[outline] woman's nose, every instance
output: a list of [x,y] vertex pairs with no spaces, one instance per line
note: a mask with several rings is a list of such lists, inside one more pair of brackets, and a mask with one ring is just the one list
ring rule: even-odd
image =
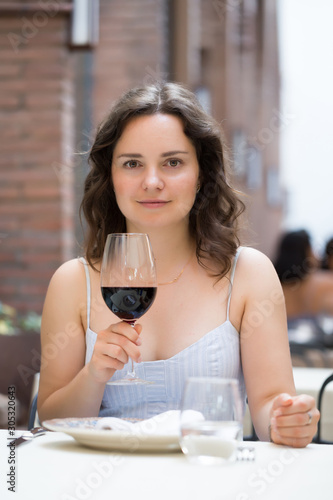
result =
[[162,178],[158,169],[154,167],[151,167],[146,169],[142,185],[143,189],[147,190],[150,189],[162,189],[164,186],[164,182]]

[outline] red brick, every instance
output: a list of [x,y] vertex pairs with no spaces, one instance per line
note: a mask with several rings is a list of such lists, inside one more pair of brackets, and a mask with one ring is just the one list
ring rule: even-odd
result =
[[54,249],[59,247],[60,243],[59,239],[59,235],[55,234],[56,235],[46,235],[42,238],[35,239],[22,237],[15,237],[7,238],[6,245],[7,248],[36,248],[36,247],[45,249],[48,248]]
[[[14,126],[16,127],[6,128],[3,130],[1,130],[1,136],[2,140],[8,140],[6,141],[13,140],[19,140],[22,136],[23,132],[21,128],[18,126]],[[1,93],[1,89],[0,91]]]
[[11,78],[11,79],[0,80],[0,88],[1,92],[4,91],[21,91],[28,93],[35,92],[41,92],[48,93],[53,92],[61,94],[62,92],[62,86],[60,80],[49,80],[43,81],[39,79],[28,79],[20,80]]
[[[1,225],[0,234],[6,234],[8,235],[16,231],[20,228],[19,221],[15,218],[7,217],[3,217],[1,221]],[[0,246],[3,241],[4,236],[0,237]]]
[[62,96],[58,94],[50,93],[51,94],[37,93],[31,93],[25,95],[24,106],[35,109],[42,108],[46,108],[50,110],[53,109],[58,109],[62,107]]
[[[11,252],[6,252],[2,251],[1,246],[1,238],[0,240],[0,263],[5,264],[13,264],[16,260],[16,259],[15,255]],[[0,271],[0,276],[2,276],[2,265]]]
[[17,215],[34,216],[42,211],[47,212],[50,217],[59,217],[61,211],[59,202],[51,201],[35,202],[35,201],[28,204],[24,203],[16,203],[12,205],[0,205],[0,216],[9,216]]
[[[6,78],[10,78],[12,79],[19,76],[21,72],[21,66],[10,62],[8,63],[4,63],[2,62],[0,66],[0,77],[1,79]],[[0,54],[1,56],[1,52],[0,50]]]
[[34,311],[39,314],[41,314],[45,295],[36,300],[36,297],[31,298],[21,297],[17,298],[14,294],[14,296],[9,296],[5,302],[6,303],[22,313]]
[[[26,47],[31,49],[35,47],[48,46],[53,48],[58,47],[62,49],[67,46],[68,38],[68,34],[65,30],[61,31],[43,29],[39,30],[37,34],[29,39],[23,36],[20,27],[16,30],[11,32],[14,33],[18,36],[22,36],[22,51]],[[0,43],[0,50],[1,46],[13,48],[10,39],[6,34],[2,39]],[[14,46],[16,46],[16,41],[14,38]],[[24,43],[24,38],[27,43]]]
[[60,126],[61,121],[62,110],[53,110],[43,109],[33,110],[19,109],[21,110],[14,111],[6,115],[6,122],[7,126],[11,124],[18,123],[31,128],[31,124],[38,125],[43,125],[47,124],[51,122]]
[[0,94],[0,108],[7,109],[17,109],[19,106],[21,102],[21,97],[17,94],[11,94],[3,95],[5,94]]
[[33,185],[28,184],[30,185],[25,185],[22,189],[22,196],[27,199],[32,198],[38,199],[47,198],[47,199],[54,198],[58,198],[60,193],[59,194],[59,190],[57,186],[49,186],[45,185],[39,186],[35,184]]
[[54,231],[60,231],[62,227],[60,218],[51,218],[48,216],[46,217],[40,217],[38,218],[36,217],[30,220],[29,225],[30,229],[33,230]]
[[[19,181],[25,182],[26,181],[30,182],[41,181],[55,181],[56,179],[55,173],[51,167],[48,166],[44,168],[34,169],[28,169],[24,170],[20,169],[14,170],[15,169],[5,170],[0,170],[0,182],[11,182],[11,183]],[[45,161],[41,163],[45,166]]]
[[44,279],[48,279],[49,275],[48,270],[42,269],[37,265],[28,269],[20,268],[16,265],[15,267],[11,266],[7,266],[7,268],[2,270],[1,275],[2,273],[2,282],[8,282],[8,278],[11,282],[15,282],[19,283],[21,279],[23,281],[27,278],[30,280],[39,281]]
[[35,296],[43,297],[45,296],[45,292],[46,286],[49,280],[47,280],[44,285],[31,284],[29,285],[22,285],[20,288],[20,292],[25,295],[27,295],[30,299],[30,297]]
[[44,30],[39,33],[38,37],[31,39],[30,44],[31,47],[42,44],[46,45],[50,47],[57,46],[61,47],[62,49],[66,49],[69,41],[69,30],[64,29],[60,31],[56,30],[52,31]]
[[36,253],[34,250],[34,253],[30,254],[24,253],[21,258],[22,263],[31,264],[36,264],[44,266],[50,267],[50,264],[53,268],[57,266],[58,266],[58,262],[59,254],[57,253]]
[[[17,289],[14,285],[8,284],[0,283],[0,296],[2,297],[2,301],[6,304],[8,304],[10,303],[5,300],[5,296],[12,296],[16,293]],[[2,271],[2,270],[1,270],[0,275],[1,277]]]
[[0,199],[16,199],[20,197],[21,191],[19,188],[12,186],[6,187],[2,185],[1,187],[0,185]]
[[23,60],[26,65],[31,61],[38,61],[38,64],[43,64],[48,63],[51,61],[54,63],[61,63],[64,58],[65,52],[63,47],[51,47],[53,48],[36,46],[37,47],[30,47],[29,42],[27,44],[19,48],[17,52],[13,53],[13,49],[1,49],[1,57],[3,61],[13,61],[18,62]]
[[23,73],[25,78],[29,78],[33,77],[34,79],[41,78],[45,79],[50,78],[61,78],[64,74],[64,68],[63,64],[59,63],[48,62],[48,64],[41,65],[37,63],[31,63],[24,68]]
[[42,127],[30,128],[25,132],[25,136],[31,140],[38,140],[43,139],[43,141],[46,139],[51,141],[57,143],[62,139],[62,132],[57,124],[54,124],[51,122]]
[[[15,154],[19,153],[23,153],[30,156],[30,153],[41,153],[43,149],[47,148],[47,154],[51,160],[53,154],[53,158],[57,158],[59,151],[59,143],[52,144],[52,140],[50,137],[50,141],[46,141],[42,140],[38,141],[31,141],[28,139],[24,139],[15,144]],[[13,150],[13,144],[2,144],[2,152],[7,153]]]

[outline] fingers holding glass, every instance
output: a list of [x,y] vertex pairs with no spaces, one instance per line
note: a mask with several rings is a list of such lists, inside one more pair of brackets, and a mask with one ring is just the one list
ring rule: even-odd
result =
[[123,322],[111,326],[107,329],[100,332],[99,331],[90,363],[94,376],[99,380],[104,378],[106,383],[116,370],[122,370],[131,357],[135,362],[140,363],[141,359],[141,354],[140,350],[141,340],[136,330],[129,325]]

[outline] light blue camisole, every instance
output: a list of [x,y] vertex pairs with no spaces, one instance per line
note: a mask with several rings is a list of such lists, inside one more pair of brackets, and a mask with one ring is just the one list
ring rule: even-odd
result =
[[[187,378],[191,376],[234,378],[239,380],[244,413],[245,409],[245,387],[241,365],[239,334],[229,319],[229,313],[232,287],[237,260],[241,250],[241,246],[235,256],[231,273],[227,309],[227,320],[222,324],[209,332],[197,341],[169,359],[142,362],[134,366],[138,377],[155,382],[150,385],[106,385],[103,397],[99,416],[114,416],[124,418],[136,418],[145,419],[168,410],[179,409],[184,385]],[[90,361],[97,336],[95,332],[90,329],[90,315],[91,293],[89,270],[85,260],[81,259],[85,266],[87,285],[87,319],[86,342],[86,364]],[[123,378],[130,368],[130,359],[128,364],[121,370],[115,372],[113,379]]]

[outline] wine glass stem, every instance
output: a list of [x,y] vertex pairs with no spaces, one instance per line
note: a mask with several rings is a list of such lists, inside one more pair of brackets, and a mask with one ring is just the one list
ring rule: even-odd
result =
[[[134,362],[131,358],[131,372],[128,372],[128,376],[132,378],[137,378],[135,371],[134,364]],[[132,321],[127,321],[134,329],[135,324],[135,320],[130,320]]]
[[129,372],[129,376],[130,375],[134,378],[136,378],[136,375],[134,367],[134,363],[132,359],[131,360],[131,372]]

